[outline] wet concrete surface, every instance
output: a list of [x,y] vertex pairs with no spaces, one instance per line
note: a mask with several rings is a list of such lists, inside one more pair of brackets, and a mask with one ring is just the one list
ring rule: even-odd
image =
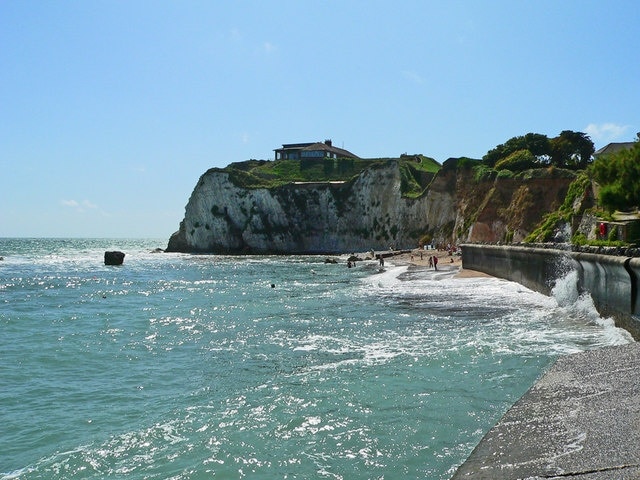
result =
[[640,479],[640,342],[627,345],[607,348],[561,357],[539,381],[506,413],[496,426],[489,431],[464,464],[459,467],[452,480],[469,479],[565,479],[598,480]]

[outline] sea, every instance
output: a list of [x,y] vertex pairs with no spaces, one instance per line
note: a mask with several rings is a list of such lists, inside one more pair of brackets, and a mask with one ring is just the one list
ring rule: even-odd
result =
[[[335,264],[325,263],[326,256],[220,256],[153,252],[167,245],[163,239],[1,239],[0,249],[0,479],[424,479],[449,479],[485,434],[559,356],[633,341],[630,335],[596,313],[590,298],[578,296],[572,272],[559,281],[549,298],[511,282],[494,278],[458,278],[450,266],[441,263],[438,271],[386,261],[384,270],[375,261],[363,261],[348,269],[344,256]],[[104,251],[117,249],[126,253],[122,266],[104,266]]]

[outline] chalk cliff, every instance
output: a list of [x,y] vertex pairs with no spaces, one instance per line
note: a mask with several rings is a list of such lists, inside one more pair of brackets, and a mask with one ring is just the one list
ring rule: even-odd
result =
[[429,179],[423,194],[416,198],[406,198],[401,191],[401,174],[397,159],[389,162],[366,169],[348,182],[293,183],[273,188],[243,188],[234,184],[224,169],[211,169],[201,176],[188,202],[179,230],[171,236],[166,251],[219,253],[333,253],[416,247],[421,240],[429,239],[435,242],[482,241],[499,241],[507,237],[516,241],[528,234],[544,215],[562,202],[572,177],[560,178],[554,174],[532,179],[498,179],[476,180],[472,169],[444,168]]

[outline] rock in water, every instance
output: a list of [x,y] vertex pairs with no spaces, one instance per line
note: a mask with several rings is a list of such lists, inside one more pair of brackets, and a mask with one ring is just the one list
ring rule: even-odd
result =
[[118,251],[106,251],[104,255],[104,261],[105,265],[122,265],[125,257],[125,253]]

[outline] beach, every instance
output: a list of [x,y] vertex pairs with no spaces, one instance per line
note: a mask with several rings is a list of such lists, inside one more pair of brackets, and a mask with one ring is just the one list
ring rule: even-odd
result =
[[450,270],[455,269],[459,271],[455,274],[455,278],[467,278],[488,277],[489,275],[482,272],[463,268],[461,252],[458,248],[456,253],[451,254],[446,250],[431,249],[427,250],[417,248],[407,252],[392,256],[391,260],[394,264],[401,265],[412,265],[427,268],[433,268],[429,263],[429,259],[434,256],[439,259],[437,265],[439,269],[445,268]]

